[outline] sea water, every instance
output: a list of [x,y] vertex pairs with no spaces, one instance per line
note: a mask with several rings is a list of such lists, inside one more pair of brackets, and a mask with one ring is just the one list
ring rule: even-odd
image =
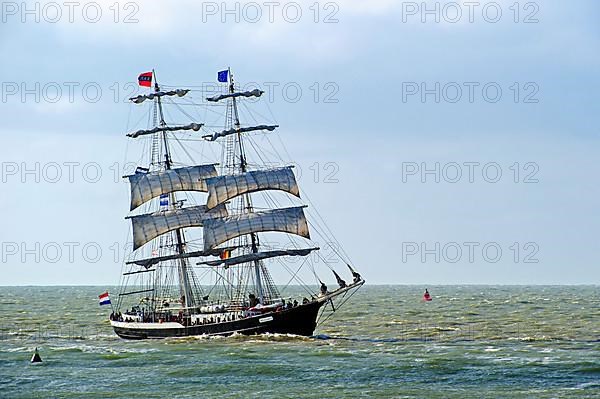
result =
[[[316,336],[309,338],[283,335],[237,336],[222,338],[193,337],[178,339],[128,341],[117,338],[107,322],[110,306],[99,307],[97,297],[106,287],[0,287],[0,398],[428,398],[600,398],[600,286],[565,287],[561,286],[510,287],[500,286],[429,286],[433,302],[421,301],[424,287],[367,285],[314,332]],[[32,364],[28,361],[37,346],[44,363]]]

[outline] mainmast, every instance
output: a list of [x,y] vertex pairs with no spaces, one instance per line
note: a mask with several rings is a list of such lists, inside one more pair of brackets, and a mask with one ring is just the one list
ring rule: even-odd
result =
[[[241,131],[240,130],[241,126],[238,113],[236,97],[232,97],[233,105],[234,128],[237,130],[237,138],[239,146],[240,156],[240,169],[242,173],[247,173],[247,162],[244,149]],[[254,267],[257,293],[261,305],[264,301],[264,296],[261,279],[261,266],[259,260],[254,260]],[[252,213],[253,209],[250,194],[244,194],[242,202],[242,207],[243,209],[245,204],[245,209],[247,213]],[[258,253],[259,242],[257,233],[250,233],[251,241],[251,249],[252,253]],[[235,92],[234,80],[230,69],[228,69],[229,81],[229,93],[232,94]]]
[[[194,306],[195,302],[193,297],[193,293],[189,279],[187,259],[183,257],[179,257],[179,271],[180,293],[183,299],[182,304],[187,312],[190,307]],[[170,170],[172,167],[172,162],[167,137],[167,133],[164,129],[161,133],[164,146],[164,160],[165,170]],[[185,241],[182,229],[175,229],[176,246],[176,250],[179,255],[185,254]],[[157,95],[157,103],[159,114],[159,126],[164,128],[166,125],[162,108],[161,97]],[[170,206],[177,206],[175,191],[169,194]],[[154,81],[154,87],[156,94],[160,91],[155,72],[153,69]]]

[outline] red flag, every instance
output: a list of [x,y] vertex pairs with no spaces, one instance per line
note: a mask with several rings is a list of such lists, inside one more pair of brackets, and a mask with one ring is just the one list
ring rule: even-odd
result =
[[138,78],[138,82],[140,86],[151,87],[152,81],[152,77],[153,73],[151,72],[147,72],[140,74]]
[[230,258],[231,251],[226,249],[221,252],[220,257],[221,260],[225,260]]

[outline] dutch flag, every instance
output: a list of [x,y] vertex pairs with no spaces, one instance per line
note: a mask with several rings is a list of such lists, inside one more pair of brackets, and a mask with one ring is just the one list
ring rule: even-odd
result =
[[111,304],[111,303],[108,292],[106,292],[100,295],[99,296],[99,304],[100,306],[104,305],[108,305]]

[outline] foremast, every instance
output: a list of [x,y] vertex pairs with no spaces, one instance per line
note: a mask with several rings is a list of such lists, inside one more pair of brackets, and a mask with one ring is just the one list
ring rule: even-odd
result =
[[[236,97],[232,97],[234,127],[237,131],[236,137],[240,152],[239,161],[239,170],[243,173],[247,173],[247,161],[245,153],[238,110]],[[259,303],[264,304],[264,294],[261,279],[261,267],[260,260],[253,260],[257,294],[259,299]],[[243,195],[241,203],[242,212],[253,213],[253,209],[251,197],[249,193]],[[250,233],[251,245],[251,251],[255,254],[259,252],[259,239],[257,233]],[[235,92],[235,83],[230,68],[228,68],[229,84],[229,93],[233,95]],[[235,170],[235,155],[232,159],[226,160],[233,165],[233,169]]]
[[[206,98],[210,102],[227,101],[225,129],[202,137],[209,141],[216,141],[221,138],[226,138],[222,176],[207,179],[208,196],[207,203],[208,209],[214,209],[218,206],[228,204],[235,213],[224,217],[216,217],[206,221],[203,227],[204,251],[214,250],[233,239],[237,241],[237,256],[229,259],[229,254],[217,261],[202,261],[197,264],[228,268],[238,265],[238,288],[233,302],[238,302],[247,292],[250,307],[260,304],[267,305],[282,299],[263,260],[276,257],[289,256],[306,256],[316,248],[274,250],[261,252],[259,234],[263,232],[280,232],[299,236],[310,239],[308,224],[302,206],[280,208],[268,192],[276,189],[300,198],[299,189],[291,166],[279,167],[250,168],[244,144],[246,133],[258,131],[272,131],[280,126],[260,124],[253,126],[242,126],[238,110],[238,100],[250,97],[261,97],[264,92],[259,89],[244,91],[237,91],[231,69],[219,73],[219,81],[228,84],[228,89],[225,93]],[[251,194],[262,192],[266,201],[267,209],[256,211]],[[251,277],[254,282],[254,292],[247,291],[251,285]],[[222,79],[222,74],[227,74],[227,79]],[[275,205],[275,209],[271,209],[270,205]]]

